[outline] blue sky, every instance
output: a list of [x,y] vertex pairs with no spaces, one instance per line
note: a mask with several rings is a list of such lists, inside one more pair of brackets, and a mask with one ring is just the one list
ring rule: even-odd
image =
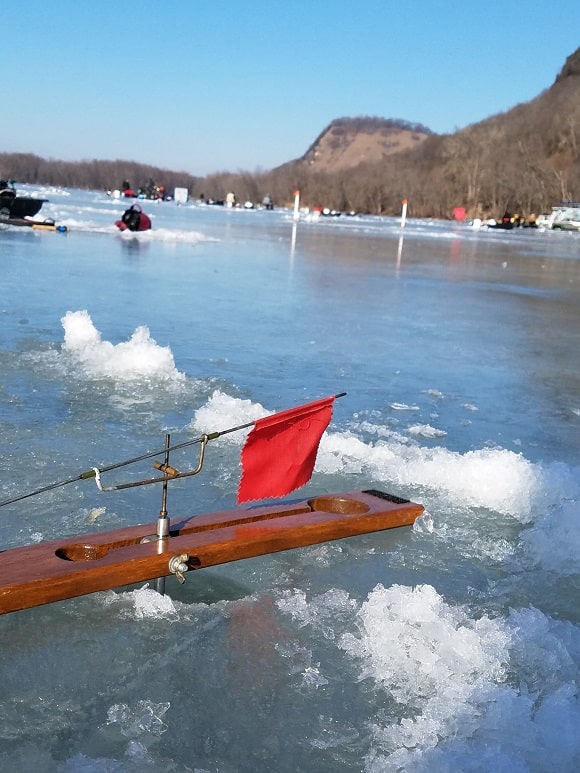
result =
[[370,115],[422,123],[438,133],[448,133],[532,99],[551,85],[569,55],[579,47],[578,0],[518,3],[441,0],[357,0],[246,0],[143,0],[131,3],[124,0],[30,0],[3,3],[1,18],[2,125],[0,152],[28,152],[55,159],[128,159],[203,176],[211,172],[268,169],[300,156],[335,117]]

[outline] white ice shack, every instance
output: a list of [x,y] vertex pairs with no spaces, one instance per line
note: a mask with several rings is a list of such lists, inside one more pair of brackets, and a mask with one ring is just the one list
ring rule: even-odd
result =
[[176,187],[174,190],[174,201],[178,203],[183,203],[183,204],[187,203],[188,199],[188,189],[184,188]]

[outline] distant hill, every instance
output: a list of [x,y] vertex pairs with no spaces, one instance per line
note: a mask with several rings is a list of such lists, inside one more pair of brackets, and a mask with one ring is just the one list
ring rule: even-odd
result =
[[344,117],[332,121],[320,134],[302,157],[296,163],[305,165],[313,171],[332,173],[357,166],[362,163],[380,161],[388,156],[416,147],[434,132],[425,127],[400,120],[374,117],[358,117],[352,118]]
[[580,53],[579,49],[568,57],[554,83],[529,102],[520,104],[505,112],[485,119],[452,134],[438,135],[423,127],[399,121],[379,119],[339,119],[328,126],[301,158],[287,163],[265,175],[262,182],[279,200],[288,201],[293,186],[300,188],[303,200],[310,205],[323,205],[332,209],[387,214],[399,214],[402,199],[408,199],[410,214],[418,216],[451,217],[455,207],[465,207],[469,216],[499,215],[506,209],[524,214],[548,211],[553,204],[562,200],[580,200]]
[[564,200],[580,199],[580,48],[569,56],[553,84],[527,103],[522,103],[503,113],[495,115],[449,135],[437,135],[429,138],[413,153],[402,159],[407,171],[416,181],[408,195],[435,213],[442,215],[458,204],[465,205],[472,214],[497,214],[505,208],[526,213],[549,211],[552,204]]

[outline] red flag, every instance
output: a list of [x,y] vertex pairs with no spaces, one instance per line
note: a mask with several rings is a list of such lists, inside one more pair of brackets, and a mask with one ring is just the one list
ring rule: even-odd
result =
[[238,492],[238,503],[259,499],[284,496],[308,482],[312,474],[321,437],[331,420],[335,395],[327,398],[278,413],[256,421],[244,444],[241,457],[242,475]]

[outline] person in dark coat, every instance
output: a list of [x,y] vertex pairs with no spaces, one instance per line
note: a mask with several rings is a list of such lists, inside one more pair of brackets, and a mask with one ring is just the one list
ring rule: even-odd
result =
[[140,205],[136,203],[124,212],[122,218],[115,223],[119,229],[123,231],[128,229],[135,232],[140,231],[151,230],[151,220],[142,210]]

